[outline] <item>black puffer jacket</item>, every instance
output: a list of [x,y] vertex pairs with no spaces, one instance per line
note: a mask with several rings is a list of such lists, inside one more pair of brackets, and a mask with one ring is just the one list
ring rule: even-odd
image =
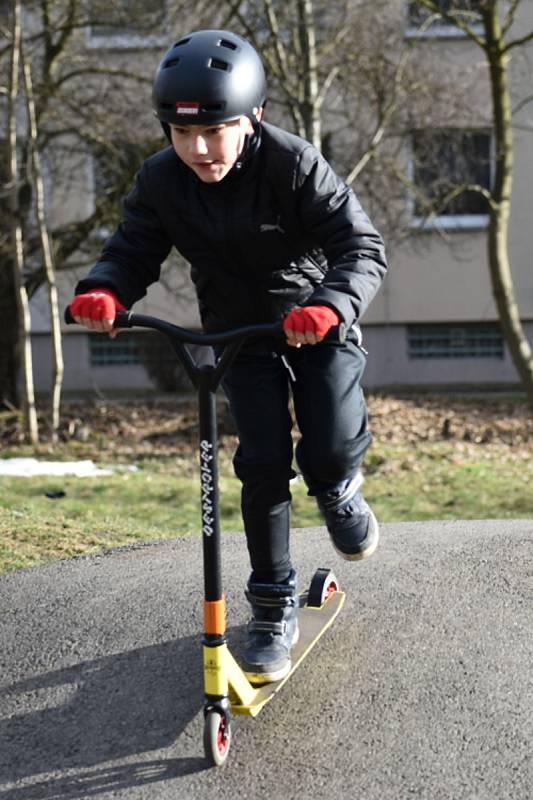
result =
[[122,222],[104,247],[100,260],[75,290],[78,294],[96,287],[112,288],[127,308],[146,294],[146,288],[159,278],[160,266],[174,245],[191,265],[191,274],[195,284],[204,328],[210,332],[238,325],[271,321],[283,317],[294,305],[311,304],[327,305],[338,311],[348,327],[361,317],[380,285],[386,270],[383,242],[350,189],[338,177],[317,150],[307,142],[265,122],[246,159],[217,184],[202,183],[169,147],[147,159],[140,171],[134,188],[124,201]]

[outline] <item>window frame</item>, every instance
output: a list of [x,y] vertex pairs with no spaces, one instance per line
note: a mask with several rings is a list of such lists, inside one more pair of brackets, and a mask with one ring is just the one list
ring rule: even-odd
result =
[[[128,32],[129,33],[102,33],[94,30],[93,26],[89,22],[85,29],[85,44],[88,49],[128,50],[151,49],[163,47],[168,43],[168,38],[164,33],[148,34]],[[163,23],[166,23],[168,16],[168,0],[161,0],[161,18]]]
[[[88,361],[91,369],[97,368],[100,369],[123,367],[135,367],[142,366],[143,362],[139,352],[139,342],[138,337],[130,335],[122,337],[116,339],[112,339],[105,334],[96,332],[87,334],[88,344]],[[125,351],[121,354],[120,350]]]
[[[431,25],[426,28],[413,24],[410,15],[410,0],[406,0],[405,9],[405,37],[412,39],[445,39],[450,40],[457,39],[462,40],[467,38],[467,33],[454,25],[441,18],[437,17]],[[469,24],[473,32],[478,35],[483,34],[483,26],[480,21],[479,23]]]
[[[100,160],[97,153],[94,149],[89,148],[87,157],[88,181],[88,189],[90,193],[90,197],[92,209],[95,210],[98,194],[98,167]],[[115,225],[103,225],[96,229],[94,233],[99,241],[104,241],[112,235]],[[139,164],[139,170],[142,165],[142,160]]]
[[[412,190],[408,190],[407,201],[407,207],[410,220],[409,226],[411,230],[431,231],[437,229],[449,231],[466,231],[486,230],[490,221],[490,213],[470,213],[436,214],[428,218],[416,214],[416,200]],[[437,132],[447,130],[452,130],[463,133],[486,133],[489,137],[489,189],[494,180],[495,152],[494,132],[486,127],[445,128],[441,126],[433,128],[427,128],[423,130]],[[415,162],[413,137],[416,131],[412,130],[409,138],[407,172],[408,180],[415,186]]]
[[[435,360],[456,361],[460,359],[494,359],[500,361],[505,360],[505,343],[501,327],[495,322],[480,322],[478,323],[414,323],[408,324],[406,329],[407,337],[407,357],[409,361],[420,361]],[[425,337],[430,341],[432,335],[439,335],[449,338],[448,351],[439,353],[423,352],[422,347],[418,353],[413,351],[413,340],[416,336]],[[473,341],[477,335],[480,340],[484,334],[493,339],[486,347],[487,352],[461,352],[459,348],[453,351],[453,331],[459,332],[463,335],[470,333],[471,338],[465,337],[465,350],[474,348]],[[495,349],[490,353],[490,345]]]

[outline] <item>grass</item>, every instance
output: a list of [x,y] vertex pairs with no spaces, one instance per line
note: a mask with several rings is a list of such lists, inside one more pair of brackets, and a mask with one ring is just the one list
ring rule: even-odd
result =
[[[147,458],[139,462],[137,471],[116,471],[111,477],[77,478],[0,478],[0,573],[52,560],[143,541],[199,533],[199,494],[196,457],[167,457]],[[365,494],[382,522],[433,519],[526,518],[533,514],[533,463],[526,451],[518,452],[503,444],[478,445],[439,441],[408,444],[377,442],[367,456]],[[221,517],[223,531],[242,530],[240,511],[240,486],[233,476],[229,453],[222,450],[220,457]],[[323,524],[301,481],[293,485],[293,528]],[[65,491],[64,497],[49,499],[46,492]]]

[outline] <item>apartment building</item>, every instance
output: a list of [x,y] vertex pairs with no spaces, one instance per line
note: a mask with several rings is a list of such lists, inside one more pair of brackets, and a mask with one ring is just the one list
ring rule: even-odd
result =
[[[467,191],[428,217],[420,200],[421,193],[431,194],[437,185],[457,179],[487,187],[491,186],[494,150],[490,113],[491,103],[489,85],[481,51],[455,28],[438,21],[421,29],[422,19],[415,3],[392,4],[401,9],[397,22],[416,47],[422,70],[440,70],[451,84],[461,84],[470,97],[463,114],[452,114],[447,106],[434,109],[431,125],[416,119],[405,141],[405,163],[415,191],[406,188],[404,200],[411,232],[389,251],[390,275],[362,321],[365,346],[369,353],[365,383],[369,388],[464,387],[513,387],[519,380],[500,332],[487,263],[487,207],[483,196]],[[115,340],[66,327],[64,341],[66,366],[65,391],[145,391],[163,385],[146,365],[152,359],[171,360],[172,356],[157,348],[152,337],[148,351],[142,334],[122,334]],[[510,257],[519,310],[527,334],[533,342],[533,270],[531,265],[529,188],[533,183],[533,126],[528,123],[531,106],[524,105],[516,116],[514,185],[511,218]],[[182,270],[167,270],[168,280],[151,288],[136,310],[162,316],[184,326],[199,326],[193,291]],[[85,46],[116,52],[168,45],[165,38],[138,36],[134,24],[117,35],[116,29],[85,31]],[[49,385],[49,325],[42,294],[32,304],[37,387],[44,392]],[[69,213],[88,213],[98,187],[98,164],[89,160],[84,176],[85,191],[75,191],[76,203],[69,205]],[[533,51],[523,51],[511,64],[512,92],[519,98],[527,96],[528,61]],[[521,3],[515,26],[518,31],[533,30],[533,3]],[[71,273],[61,279],[61,295],[66,305],[77,277]],[[448,8],[451,0],[441,0],[442,8]],[[146,59],[153,62],[153,50]],[[476,2],[469,2],[474,13]]]

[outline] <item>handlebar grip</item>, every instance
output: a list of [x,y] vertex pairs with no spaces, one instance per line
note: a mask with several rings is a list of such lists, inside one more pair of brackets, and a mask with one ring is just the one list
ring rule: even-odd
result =
[[[113,327],[116,328],[129,328],[133,327],[130,321],[129,316],[129,312],[125,311],[120,311],[116,313],[114,324]],[[76,323],[75,319],[74,319],[70,310],[70,306],[67,306],[64,312],[64,320],[67,325],[77,324]]]
[[336,331],[336,337],[338,342],[342,344],[346,343],[347,333],[347,328],[345,322],[341,322],[332,330]]

